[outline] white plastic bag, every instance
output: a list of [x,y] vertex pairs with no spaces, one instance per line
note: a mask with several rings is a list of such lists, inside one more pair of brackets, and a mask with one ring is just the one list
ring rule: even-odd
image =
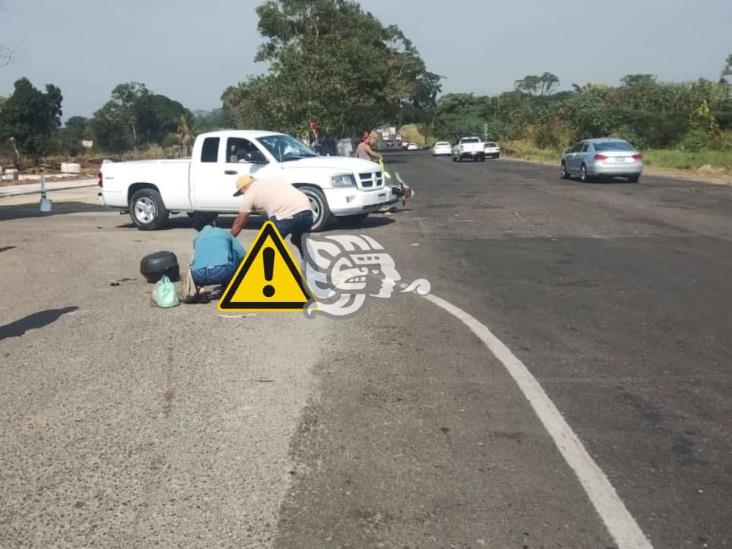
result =
[[178,306],[180,302],[173,284],[168,277],[164,275],[159,281],[155,283],[152,294],[153,301],[161,308],[170,308]]

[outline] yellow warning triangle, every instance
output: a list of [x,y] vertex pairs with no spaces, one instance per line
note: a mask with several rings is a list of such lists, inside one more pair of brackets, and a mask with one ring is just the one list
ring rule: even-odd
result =
[[267,221],[262,227],[244,259],[241,263],[218,303],[218,310],[224,312],[263,311],[301,311],[310,298],[302,280],[300,269],[293,259],[282,237],[276,227],[271,221]]

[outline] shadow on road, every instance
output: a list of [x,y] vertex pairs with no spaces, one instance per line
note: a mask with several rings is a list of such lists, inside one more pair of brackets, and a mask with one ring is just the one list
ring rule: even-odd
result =
[[15,246],[3,246],[5,247],[0,247],[0,253],[3,252],[14,249],[17,247]]
[[[343,220],[338,220],[330,226],[328,230],[344,228],[359,229],[373,228],[388,225],[395,221],[392,217],[388,217],[381,214],[372,214],[364,220],[356,222],[350,222]],[[184,229],[194,230],[192,221],[186,216],[176,216],[169,219],[165,226],[156,230],[160,231]],[[235,218],[234,214],[216,217],[215,226],[219,228],[230,229]],[[254,216],[249,219],[245,228],[249,230],[259,230],[267,219],[263,216]],[[132,222],[119,225],[116,228],[123,229],[138,230]],[[391,215],[397,215],[401,212],[410,211],[410,208],[400,208]]]
[[0,206],[0,221],[5,221],[17,219],[43,217],[75,213],[98,212],[108,212],[109,210],[100,205],[78,202],[65,202],[53,203],[51,213],[40,213],[39,202],[13,205],[6,205]]
[[65,314],[78,310],[78,306],[71,306],[62,308],[46,310],[34,313],[5,325],[0,326],[0,341],[7,338],[23,336],[29,330],[42,328],[54,322]]

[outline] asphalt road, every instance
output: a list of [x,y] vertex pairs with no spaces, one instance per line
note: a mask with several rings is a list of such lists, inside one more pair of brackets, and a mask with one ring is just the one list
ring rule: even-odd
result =
[[[397,293],[391,300],[370,300],[358,314],[346,319],[306,319],[297,314],[220,317],[213,305],[186,306],[166,311],[149,306],[150,287],[138,275],[139,258],[147,252],[167,248],[187,258],[192,230],[185,219],[176,219],[170,229],[146,234],[129,227],[129,219],[96,206],[93,188],[53,193],[54,215],[40,218],[33,197],[0,198],[0,276],[6,291],[0,303],[0,546],[381,547],[612,547],[617,546],[582,485],[502,363],[463,323],[421,296]],[[732,491],[730,345],[732,341],[732,188],[646,177],[639,184],[562,182],[549,167],[504,160],[457,164],[420,153],[390,155],[386,165],[416,187],[416,199],[398,213],[372,216],[360,227],[333,230],[366,234],[379,241],[393,257],[404,281],[427,278],[435,295],[465,310],[489,328],[529,369],[615,489],[627,509],[654,547],[724,547],[732,545],[729,517]]]

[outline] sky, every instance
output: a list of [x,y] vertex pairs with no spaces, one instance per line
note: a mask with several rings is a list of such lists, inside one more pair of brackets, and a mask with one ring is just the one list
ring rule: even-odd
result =
[[[361,5],[386,24],[397,24],[417,47],[430,70],[443,76],[443,93],[458,92],[493,94],[512,89],[514,81],[528,74],[555,73],[564,89],[585,82],[616,84],[622,76],[632,73],[653,73],[665,82],[718,78],[726,56],[732,52],[732,0],[615,0],[599,1],[555,0],[361,0]],[[17,50],[17,59],[12,65],[0,68],[0,96],[12,94],[13,82],[24,75],[40,88],[50,82],[62,88],[64,118],[75,115],[89,116],[109,99],[112,88],[118,83],[136,81],[145,83],[149,89],[179,101],[191,110],[219,108],[223,89],[267,69],[253,60],[260,41],[255,10],[260,0],[0,0],[0,43]]]

